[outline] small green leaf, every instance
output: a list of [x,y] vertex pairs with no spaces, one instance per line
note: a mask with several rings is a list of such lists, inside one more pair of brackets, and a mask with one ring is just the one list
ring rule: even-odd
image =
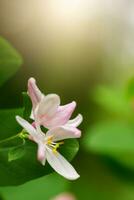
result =
[[4,83],[12,76],[15,74],[21,65],[22,63],[22,59],[20,55],[18,53],[6,40],[1,37],[0,38],[0,86]]
[[19,134],[16,135],[11,137],[3,140],[0,140],[0,151],[2,151],[10,149],[15,147],[19,147],[23,145],[24,144],[24,140],[21,139],[18,135]]
[[25,152],[26,153],[24,145],[17,147],[15,147],[13,148],[8,151],[8,161],[11,162],[11,161],[19,159],[24,156]]

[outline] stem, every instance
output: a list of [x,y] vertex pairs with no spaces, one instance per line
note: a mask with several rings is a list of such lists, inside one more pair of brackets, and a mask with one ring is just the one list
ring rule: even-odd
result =
[[3,142],[7,142],[13,139],[18,138],[23,139],[28,138],[28,133],[27,135],[25,131],[24,128],[21,132],[8,138],[1,140],[0,139],[0,144],[5,143]]
[[7,142],[18,137],[20,137],[20,133],[18,133],[18,134],[5,139],[1,140],[0,139],[0,144],[4,142]]

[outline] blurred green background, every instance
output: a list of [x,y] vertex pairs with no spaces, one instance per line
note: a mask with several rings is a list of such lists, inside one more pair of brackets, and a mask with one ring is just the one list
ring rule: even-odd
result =
[[14,76],[5,83],[0,89],[0,108],[10,108],[17,107],[22,105],[22,99],[21,92],[27,90],[27,81],[29,77],[35,77],[41,89],[45,94],[50,93],[56,93],[60,95],[62,100],[62,104],[75,100],[77,103],[76,113],[82,113],[85,118],[80,128],[82,129],[82,137],[80,140],[80,150],[73,163],[81,176],[79,180],[72,182],[66,180],[54,174],[48,176],[40,179],[29,182],[21,186],[0,188],[2,199],[7,200],[29,199],[48,200],[63,192],[72,192],[78,200],[90,199],[93,200],[115,200],[119,199],[124,200],[134,200],[134,105],[134,80],[133,82],[134,73],[134,2],[130,0],[34,0],[25,0],[21,1],[15,0],[10,1],[6,0],[0,0],[0,35],[8,41],[19,53],[22,57],[23,63],[21,67]]

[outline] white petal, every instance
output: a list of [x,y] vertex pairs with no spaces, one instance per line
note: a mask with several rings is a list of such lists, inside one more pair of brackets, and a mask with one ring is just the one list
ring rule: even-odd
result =
[[39,143],[41,144],[38,144],[38,146],[37,159],[43,164],[41,165],[45,165],[46,161],[46,152],[45,145],[43,143]]
[[30,115],[30,119],[34,120],[34,115],[33,108]]
[[28,122],[24,119],[19,116],[16,116],[16,119],[19,124],[33,137],[37,134],[36,129]]
[[46,154],[47,160],[48,162],[55,171],[64,177],[70,180],[74,180],[80,177],[79,175],[73,167],[62,155],[57,152],[58,153],[53,153],[53,151],[49,148],[46,149]]
[[57,112],[58,107],[60,104],[60,99],[58,95],[54,94],[50,94],[42,98],[39,104],[38,111],[37,110],[37,115],[41,117],[41,118],[50,117],[55,114],[56,110]]
[[78,127],[81,123],[83,120],[83,116],[80,114],[78,114],[76,118],[73,119],[68,121],[67,124],[68,125],[75,127]]
[[51,137],[52,135],[53,141],[57,141],[71,138],[79,138],[81,135],[81,131],[78,129],[73,127],[61,126],[62,127],[57,127],[50,130],[46,133],[46,137]]

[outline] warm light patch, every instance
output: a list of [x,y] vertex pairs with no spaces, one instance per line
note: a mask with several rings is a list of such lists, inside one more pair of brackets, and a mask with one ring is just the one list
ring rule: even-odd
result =
[[54,20],[60,20],[61,22],[64,21],[64,22],[69,20],[71,23],[71,21],[81,19],[85,14],[85,9],[87,0],[86,1],[84,0],[50,0],[48,4],[49,4],[50,16],[51,18],[52,16],[56,19]]

